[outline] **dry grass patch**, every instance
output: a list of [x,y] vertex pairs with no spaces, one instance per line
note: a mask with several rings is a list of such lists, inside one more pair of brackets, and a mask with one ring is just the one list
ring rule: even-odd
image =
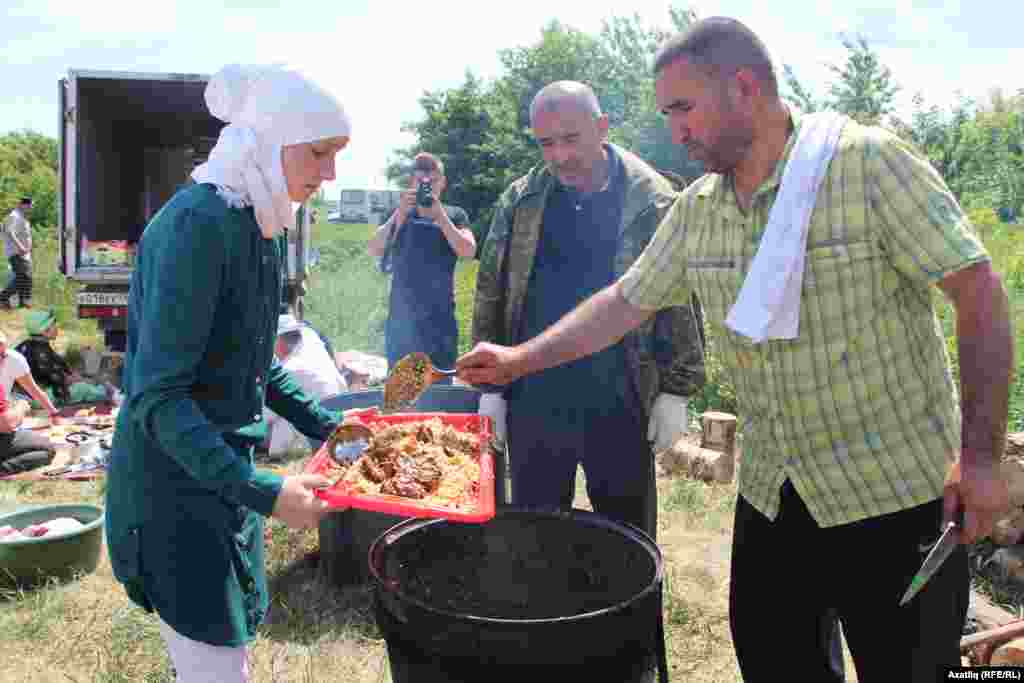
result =
[[[174,680],[154,618],[131,604],[113,577],[105,553],[96,572],[75,582],[3,596],[0,606],[0,669],[3,681],[120,683],[129,681],[168,682]],[[342,681],[377,683],[391,681],[385,644],[373,618],[371,586],[338,587],[321,584],[317,574],[318,544],[316,531],[291,531],[275,520],[269,520],[267,560],[272,605],[251,651],[251,668],[255,682],[305,683]],[[729,637],[727,618],[728,560],[734,487],[718,487],[677,479],[659,478],[659,542],[666,561],[665,615],[668,657],[673,679],[707,683],[735,683],[740,681]],[[81,502],[102,504],[104,481],[90,482],[0,482],[0,509],[29,504]],[[263,464],[283,473],[300,471],[306,452]],[[589,508],[582,474],[577,484],[577,507]]]
[[728,623],[728,581],[732,519],[736,496],[736,486],[707,485],[701,482],[667,477],[659,479],[659,519],[658,540],[665,562],[665,587],[664,610],[668,661],[672,678],[700,683],[738,683],[742,681],[735,660]]

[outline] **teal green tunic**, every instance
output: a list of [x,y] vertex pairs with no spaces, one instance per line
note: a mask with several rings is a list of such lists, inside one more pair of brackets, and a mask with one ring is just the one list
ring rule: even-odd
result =
[[142,236],[130,291],[124,379],[125,401],[120,412],[110,460],[106,498],[106,532],[113,572],[135,602],[159,615],[181,635],[214,645],[239,645],[252,640],[268,606],[263,543],[263,517],[271,513],[282,483],[281,476],[254,468],[252,449],[266,434],[261,412],[264,403],[307,435],[323,440],[340,417],[308,398],[273,359],[281,281],[279,241],[263,238],[251,209],[230,209],[210,185],[197,185],[181,190],[153,219]]

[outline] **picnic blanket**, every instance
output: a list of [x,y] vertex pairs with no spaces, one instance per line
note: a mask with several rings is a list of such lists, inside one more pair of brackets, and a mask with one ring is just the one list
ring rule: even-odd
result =
[[62,424],[52,425],[48,417],[33,416],[25,419],[21,428],[45,433],[55,445],[56,453],[50,464],[36,469],[0,477],[0,480],[24,480],[35,481],[60,479],[82,481],[92,480],[105,476],[104,457],[107,451],[101,445],[98,453],[84,462],[73,447],[83,441],[96,441],[108,445],[113,433],[113,424],[116,417],[117,407],[109,403],[98,403],[70,405],[61,408]]

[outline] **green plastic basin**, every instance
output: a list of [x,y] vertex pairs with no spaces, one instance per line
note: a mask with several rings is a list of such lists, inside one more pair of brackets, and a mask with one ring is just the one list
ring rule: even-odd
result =
[[28,526],[61,517],[75,518],[83,524],[84,528],[64,533],[49,534],[40,537],[0,543],[0,587],[28,587],[42,583],[52,578],[63,580],[94,571],[98,564],[102,547],[104,517],[103,509],[97,506],[80,504],[62,504],[41,506],[0,516],[0,527],[9,525],[20,530]]

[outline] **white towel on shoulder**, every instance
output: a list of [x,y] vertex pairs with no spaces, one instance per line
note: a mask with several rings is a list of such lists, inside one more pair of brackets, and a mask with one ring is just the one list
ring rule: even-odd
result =
[[817,193],[838,143],[846,118],[833,112],[821,112],[803,116],[797,139],[785,168],[779,192],[769,214],[768,224],[739,294],[724,324],[758,344],[768,339],[795,339],[798,334],[801,293],[809,222],[816,202]]

